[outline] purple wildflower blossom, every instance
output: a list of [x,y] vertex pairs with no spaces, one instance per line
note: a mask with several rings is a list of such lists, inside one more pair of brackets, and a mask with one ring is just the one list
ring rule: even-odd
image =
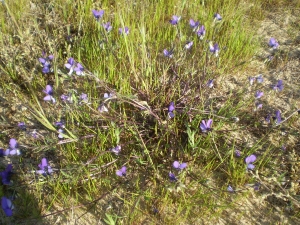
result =
[[271,121],[271,115],[269,114],[265,117],[265,121],[268,123],[272,122]]
[[258,83],[262,83],[264,79],[263,80],[262,74],[259,74],[256,78],[256,80]]
[[258,183],[255,183],[253,187],[255,191],[258,191],[261,185],[261,184],[257,182]]
[[252,164],[252,163],[256,161],[256,156],[255,155],[251,155],[247,157],[246,156],[245,162],[247,166],[247,169],[252,170],[256,167]]
[[249,81],[250,85],[253,85],[256,78],[254,77],[249,77]]
[[75,66],[74,70],[78,76],[83,75],[84,75],[84,67],[79,63],[77,63],[76,68]]
[[209,47],[210,52],[214,53],[217,58],[218,56],[218,54],[220,50],[218,45],[216,42],[213,46],[212,42],[210,42]]
[[199,25],[200,25],[199,21],[195,21],[192,19],[190,19],[189,22],[190,27],[194,30],[196,30]]
[[203,119],[200,125],[200,128],[203,133],[205,133],[211,131],[211,127],[213,120],[211,119],[210,118],[207,122],[204,120]]
[[250,86],[251,85],[253,85],[256,80],[258,83],[262,83],[264,79],[263,80],[262,74],[257,75],[259,76],[253,77],[249,77]]
[[105,32],[110,32],[112,29],[111,23],[109,22],[105,23],[103,23],[103,28],[107,31]]
[[176,181],[177,181],[177,179],[175,175],[173,173],[169,172],[169,178],[171,182]]
[[235,150],[235,155],[236,157],[240,157],[241,156],[241,152],[239,150]]
[[2,178],[2,183],[5,185],[10,185],[11,183],[10,179],[12,174],[12,164],[8,164],[5,170],[1,172],[0,171],[0,175]]
[[197,35],[200,39],[201,41],[204,37],[206,32],[204,25],[202,25],[196,32]]
[[168,108],[168,114],[169,118],[174,118],[174,116],[175,116],[173,112],[175,109],[174,102],[171,102]]
[[283,83],[283,81],[282,80],[278,80],[277,84],[275,85],[273,85],[273,89],[278,91],[282,91],[284,86]]
[[50,72],[51,72],[51,61],[52,61],[54,57],[53,55],[49,55],[47,58],[44,52],[43,53],[43,57],[39,58],[39,62],[41,63],[43,67],[42,71],[45,75],[46,74]]
[[41,163],[37,166],[41,169],[36,171],[39,175],[40,174],[46,176],[51,174],[52,172],[53,174],[53,171],[51,167],[52,166],[49,166],[46,158],[42,158]]
[[110,98],[114,97],[114,94],[112,93],[104,93],[103,98],[104,96],[104,99]]
[[124,165],[121,169],[116,171],[116,175],[122,177],[122,176],[126,176],[126,171],[127,169]]
[[169,22],[173,25],[177,25],[181,17],[179,16],[173,15],[171,20]]
[[219,13],[215,13],[214,16],[215,20],[219,21],[223,19],[222,18],[220,14]]
[[279,43],[277,42],[275,38],[270,38],[269,42],[269,46],[273,48],[273,49],[277,49],[279,47]]
[[21,130],[26,130],[26,126],[24,122],[20,122],[19,121],[18,126]]
[[164,49],[163,52],[166,57],[171,58],[173,57],[173,50],[168,51],[167,49]]
[[59,139],[63,139],[64,137],[63,132],[64,134],[64,130],[62,129],[58,129],[58,137]]
[[69,68],[69,73],[67,74],[71,75],[73,73],[75,66],[76,62],[75,62],[74,58],[70,57],[72,58],[69,58],[67,62],[69,62],[65,64],[65,66],[68,70]]
[[234,191],[235,190],[231,187],[233,186],[228,185],[227,190],[229,192],[233,193]]
[[1,206],[5,213],[5,215],[9,217],[12,216],[13,212],[14,206],[9,198],[3,197],[1,199]]
[[206,86],[210,87],[208,88],[213,88],[214,84],[213,82],[215,81],[212,79],[211,79],[207,82]]
[[112,152],[116,154],[117,156],[119,154],[121,150],[121,147],[122,146],[118,145],[117,146],[109,150]]
[[185,48],[186,50],[187,48],[187,50],[191,48],[193,44],[193,41],[190,41],[186,43]]
[[34,138],[38,138],[38,134],[36,130],[35,129],[31,132],[31,136]]
[[65,121],[61,120],[62,121],[55,122],[55,126],[62,128],[65,128]]
[[257,110],[262,108],[263,104],[258,102],[254,105],[256,105],[256,108]]
[[100,20],[103,16],[104,14],[104,10],[100,10],[98,11],[94,9],[93,8],[92,12],[96,20]]
[[108,108],[103,104],[101,104],[98,108],[97,110],[101,113],[106,112],[108,112]]
[[173,167],[178,170],[182,170],[187,167],[187,163],[181,163],[181,165],[178,161],[174,161],[173,163]]
[[83,102],[88,102],[88,95],[84,93],[82,93],[79,97],[79,99]]
[[123,35],[121,34],[128,35],[129,33],[129,29],[126,25],[123,30],[123,28],[119,28],[119,30],[118,28],[119,34]]
[[61,101],[72,103],[73,102],[72,95],[70,94],[67,95],[63,94],[59,97],[63,100]]
[[52,85],[46,85],[46,88],[42,91],[47,95],[42,99],[45,101],[52,101],[54,103],[56,102],[54,98],[53,97],[53,90],[51,86]]
[[264,93],[261,91],[256,91],[255,96],[256,99],[258,99],[262,97]]
[[12,155],[19,155],[21,154],[19,149],[18,148],[18,144],[16,140],[17,139],[12,139],[14,138],[10,139],[9,146],[9,147],[4,153],[5,156]]
[[281,117],[281,113],[280,110],[278,110],[275,112],[276,124],[280,124],[282,121]]

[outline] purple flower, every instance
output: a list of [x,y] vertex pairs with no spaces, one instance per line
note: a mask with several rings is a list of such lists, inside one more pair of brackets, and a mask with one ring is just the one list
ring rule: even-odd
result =
[[126,176],[126,171],[127,169],[124,165],[121,169],[116,171],[116,175],[122,177],[122,176]]
[[283,81],[282,80],[278,80],[277,84],[275,85],[273,85],[273,89],[275,90],[282,91],[283,89]]
[[47,58],[44,52],[43,53],[43,57],[41,58],[39,58],[39,62],[41,63],[43,67],[42,72],[45,74],[49,73],[51,71],[50,67],[51,69],[51,61],[52,61],[54,57],[53,55],[49,55]]
[[43,98],[45,102],[46,101],[52,101],[54,103],[56,102],[54,98],[53,97],[53,90],[51,86],[50,85],[46,85],[46,89],[43,90],[43,92],[47,95]]
[[119,145],[117,145],[117,146],[111,149],[111,152],[115,153],[117,156],[119,154],[121,150],[121,146]]
[[219,21],[223,19],[222,18],[220,14],[219,13],[215,13],[214,16],[215,20]]
[[255,96],[256,99],[258,99],[262,97],[264,93],[260,91],[256,91]]
[[200,39],[201,41],[204,37],[206,32],[204,25],[202,25],[196,32],[197,35]]
[[50,67],[51,69],[51,64],[48,62],[46,62],[43,67],[42,72],[45,74],[49,73],[51,71]]
[[73,102],[72,95],[70,94],[67,95],[63,94],[59,97],[65,102],[66,102],[72,103]]
[[255,191],[258,191],[261,185],[260,183],[255,183],[253,187]]
[[177,25],[181,17],[179,15],[179,17],[175,15],[173,15],[171,20],[169,22],[173,25]]
[[254,105],[256,105],[256,108],[257,110],[262,108],[263,104],[258,102]]
[[5,170],[1,172],[0,171],[0,175],[2,178],[2,183],[5,185],[10,185],[11,183],[10,179],[12,174],[12,164],[8,164]]
[[256,78],[256,79],[258,83],[262,83],[264,79],[263,80],[262,74],[259,74]]
[[229,185],[228,184],[227,191],[233,193],[234,191],[234,189]]
[[19,121],[18,126],[21,130],[26,130],[26,126],[24,122],[20,122]]
[[269,42],[269,46],[273,48],[273,49],[277,49],[279,47],[279,43],[277,42],[275,38],[270,38]]
[[236,157],[240,157],[241,156],[241,152],[239,150],[235,150],[235,155]]
[[245,162],[247,165],[247,169],[252,170],[256,167],[252,164],[252,163],[256,161],[256,156],[255,155],[251,155],[247,157],[246,156]]
[[73,73],[75,66],[76,63],[74,59],[72,58],[73,57],[69,58],[67,62],[69,63],[65,64],[65,66],[68,70],[69,68],[69,73],[67,74],[71,75]]
[[58,137],[59,139],[63,139],[64,137],[63,132],[64,134],[64,130],[62,129],[58,129],[58,134],[59,132]]
[[200,25],[199,21],[195,21],[192,19],[190,19],[189,23],[191,28],[194,30],[196,30],[199,25]]
[[123,30],[123,28],[119,28],[118,31],[119,29],[119,34],[123,34],[128,35],[129,33],[129,29],[126,25]]
[[174,116],[175,116],[173,112],[175,109],[174,102],[171,102],[168,108],[168,114],[169,118],[174,118]]
[[65,128],[64,124],[65,126],[65,121],[61,120],[62,121],[55,122],[55,126],[62,128]]
[[31,132],[31,136],[34,138],[38,138],[38,134],[36,130],[35,129]]
[[3,197],[1,199],[1,206],[5,213],[5,215],[9,217],[12,216],[13,212],[14,206],[9,198]]
[[211,119],[210,118],[207,122],[204,120],[203,119],[200,125],[200,128],[203,133],[204,133],[208,132],[212,130],[211,127],[213,120]]
[[101,104],[98,108],[97,110],[101,113],[106,112],[108,112],[108,108],[103,104]]
[[211,79],[207,82],[206,86],[210,87],[208,88],[213,88],[214,84],[213,81],[215,80]]
[[110,98],[114,97],[114,94],[112,93],[104,93],[103,98],[104,96],[104,99]]
[[276,120],[276,124],[280,124],[282,121],[281,117],[281,113],[280,110],[277,110],[275,113]]
[[181,165],[178,161],[174,161],[173,163],[173,167],[178,170],[182,170],[187,167],[187,163],[181,163]]
[[186,50],[187,48],[187,50],[191,48],[193,44],[193,41],[190,41],[186,43],[185,48]]
[[110,32],[112,29],[111,23],[109,22],[105,23],[103,23],[103,28],[108,32]]
[[16,140],[12,138],[11,140],[10,138],[9,147],[4,153],[5,156],[12,155],[19,155],[21,154],[19,148],[18,150],[18,145]]
[[94,9],[93,8],[92,12],[94,16],[97,20],[100,20],[102,18],[104,14],[104,10],[100,10],[98,11]]
[[84,67],[79,63],[77,63],[76,68],[75,66],[74,70],[78,76],[83,75],[84,75]]
[[171,58],[173,57],[173,50],[168,51],[167,49],[164,49],[163,52],[166,57]]
[[256,78],[254,77],[249,77],[249,81],[250,85],[254,85],[253,84]]
[[83,102],[88,102],[88,95],[84,93],[82,93],[79,97],[79,99]]
[[42,158],[41,163],[37,166],[41,169],[36,171],[39,175],[40,174],[46,176],[51,174],[52,172],[53,174],[53,171],[51,167],[49,166],[46,158]]
[[217,58],[218,56],[219,50],[220,50],[218,45],[216,42],[213,46],[212,42],[210,42],[209,47],[210,52],[214,53]]
[[170,181],[173,181],[171,182],[176,181],[177,181],[177,179],[175,175],[173,173],[169,172],[169,177]]

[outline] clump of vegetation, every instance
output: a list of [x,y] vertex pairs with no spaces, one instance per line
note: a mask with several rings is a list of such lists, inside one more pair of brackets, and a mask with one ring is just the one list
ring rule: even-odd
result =
[[[189,2],[172,0],[156,1],[104,1],[100,4],[89,1],[79,2],[58,0],[29,2],[23,0],[18,3],[2,1],[0,9],[1,20],[0,41],[2,52],[0,56],[1,89],[3,93],[0,97],[1,115],[0,151],[2,172],[1,203],[5,216],[1,221],[8,224],[44,220],[51,216],[68,217],[70,210],[81,208],[75,216],[76,221],[88,213],[108,224],[172,224],[176,223],[197,224],[218,219],[227,210],[238,208],[241,201],[255,197],[278,198],[297,220],[299,205],[299,140],[298,102],[291,100],[289,109],[276,103],[285,100],[287,82],[281,76],[271,81],[263,74],[256,73],[235,82],[240,84],[232,86],[231,75],[247,70],[262,45],[269,53],[262,61],[267,69],[276,68],[285,53],[280,48],[280,43],[275,35],[268,37],[268,42],[263,42],[258,39],[255,27],[265,14],[257,5],[266,7],[266,1],[250,0],[246,3],[235,0]],[[269,5],[281,5],[279,1],[270,1]]]

